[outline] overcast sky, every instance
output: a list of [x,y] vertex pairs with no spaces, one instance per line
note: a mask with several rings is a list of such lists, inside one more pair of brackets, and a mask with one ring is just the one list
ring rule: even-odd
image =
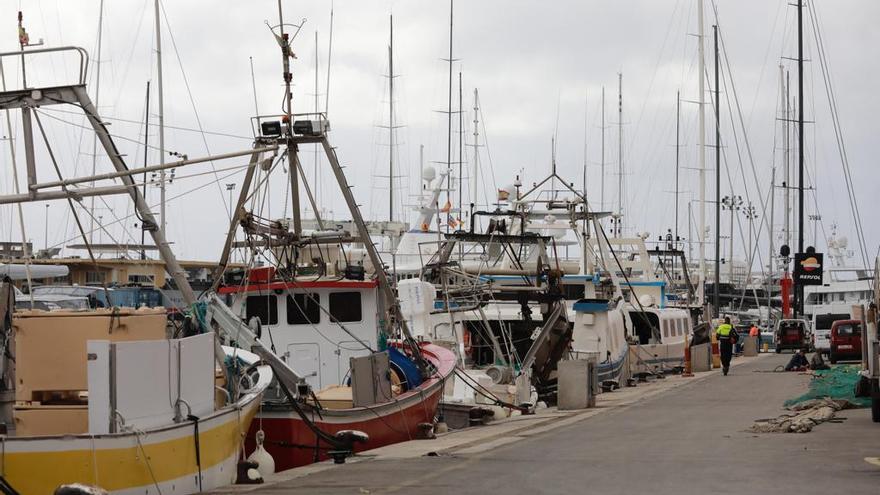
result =
[[[593,208],[618,209],[618,149],[623,149],[623,208],[627,233],[650,232],[653,237],[674,228],[676,90],[681,92],[679,229],[681,237],[697,237],[688,228],[688,205],[698,197],[697,99],[698,87],[696,0],[560,1],[482,1],[455,4],[453,107],[458,108],[458,73],[462,73],[465,145],[473,144],[474,90],[479,89],[482,198],[521,175],[527,185],[550,172],[552,136],[556,135],[559,172],[580,186],[586,161],[588,194]],[[399,174],[395,196],[397,219],[410,221],[418,179],[420,144],[428,165],[446,167],[448,62],[449,2],[336,0],[329,85],[329,109],[325,108],[331,2],[284,2],[286,23],[304,24],[294,43],[295,112],[315,111],[315,35],[318,39],[319,110],[329,110],[331,136],[367,218],[388,218],[388,171],[388,103],[387,86],[389,15],[394,14],[395,95]],[[273,0],[243,2],[182,0],[163,4],[162,37],[165,95],[166,149],[193,157],[250,147],[250,117],[255,113],[250,61],[252,57],[259,113],[280,113],[283,93],[279,51],[264,21],[277,25],[277,3]],[[773,165],[782,181],[779,64],[791,71],[792,101],[796,97],[797,65],[783,57],[796,57],[796,10],[785,0],[717,0],[718,20],[727,55],[722,62],[722,196],[732,193],[753,201],[762,224],[769,213],[769,187]],[[880,182],[874,146],[880,104],[875,96],[880,60],[870,54],[880,43],[880,3],[870,0],[817,0],[815,4],[870,255],[874,259],[880,235],[872,219],[874,192]],[[116,0],[105,2],[99,109],[108,118],[131,167],[143,165],[143,114],[147,80],[152,80],[151,119],[156,120],[153,0]],[[817,237],[820,251],[833,223],[857,251],[857,242],[810,17],[806,21],[806,120],[806,153],[809,183],[819,187],[808,195],[808,214],[821,213]],[[202,166],[183,169],[168,190],[168,233],[182,259],[217,259],[225,230],[227,185],[241,179],[239,159]],[[16,4],[20,4],[32,42],[85,47],[92,55],[88,92],[95,94],[99,0],[9,0],[0,4],[0,50],[17,51]],[[70,108],[52,107],[41,110],[59,164],[66,175],[91,171],[91,135],[76,127],[83,122]],[[98,201],[95,213],[108,227],[94,239],[116,243],[140,238],[130,206],[122,197]],[[35,59],[27,67],[30,84],[70,81],[75,75],[74,60],[60,56]],[[49,209],[48,245],[64,246],[78,241],[65,203],[53,202]],[[347,217],[326,165],[318,163],[318,201],[337,218]],[[26,205],[26,234],[40,249],[45,243],[45,204]],[[278,170],[263,209],[264,216],[284,217],[286,175]],[[21,239],[12,207],[0,207],[0,239]],[[606,92],[605,203],[601,204],[601,91]],[[706,1],[706,53],[711,85],[713,3]],[[9,151],[5,144],[0,156],[2,193],[12,191]],[[20,87],[21,70],[15,58],[4,60],[8,86]],[[741,214],[734,237],[740,257],[749,224]],[[46,154],[39,151],[40,178],[55,178]],[[305,147],[302,158],[309,179],[314,183],[312,150]],[[707,106],[707,141],[714,145],[714,108]],[[618,74],[623,74],[623,120],[618,128]],[[707,149],[708,186],[714,186],[714,149]],[[778,191],[774,231],[782,229],[782,191]],[[470,172],[474,148],[465,147],[465,176]],[[760,236],[762,257],[769,247],[765,223]],[[13,128],[21,149],[19,116],[13,113]],[[722,235],[729,234],[729,216],[722,214]],[[97,170],[110,171],[108,160],[99,157]],[[157,146],[157,130],[150,128],[150,145]],[[453,161],[458,161],[458,135],[454,136]],[[808,221],[807,240],[812,245],[813,224]],[[148,163],[158,163],[158,153],[150,151]],[[150,203],[158,202],[158,192],[151,188]],[[714,234],[714,215],[710,210],[708,223]],[[200,123],[207,135],[192,132]]]

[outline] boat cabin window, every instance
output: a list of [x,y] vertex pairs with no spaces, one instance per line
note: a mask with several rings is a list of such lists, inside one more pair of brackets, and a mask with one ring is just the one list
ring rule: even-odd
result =
[[334,320],[340,322],[358,322],[362,320],[361,293],[353,291],[351,292],[340,292],[330,293],[329,298],[329,312]]
[[258,317],[262,324],[273,325],[278,324],[277,297],[274,295],[256,295],[252,296],[248,296],[246,300],[246,321],[250,321],[251,317]]
[[292,325],[315,324],[320,323],[320,298],[319,294],[303,293],[295,293],[287,296],[286,300],[287,306],[286,311],[287,319],[287,323]]
[[634,334],[638,337],[640,346],[650,344],[654,333],[653,329],[659,328],[660,324],[658,316],[654,313],[646,312],[631,311],[630,316],[634,329]]
[[564,298],[568,300],[576,300],[581,299],[585,297],[585,285],[582,283],[575,284],[563,284],[562,287]]
[[669,322],[665,320],[662,323],[663,337],[669,337]]

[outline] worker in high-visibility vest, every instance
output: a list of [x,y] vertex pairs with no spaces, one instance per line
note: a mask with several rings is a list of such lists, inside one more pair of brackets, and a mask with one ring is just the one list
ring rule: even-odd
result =
[[729,317],[725,317],[724,322],[717,327],[716,334],[719,344],[720,355],[722,366],[722,370],[724,375],[728,374],[733,351],[733,347],[739,336],[731,324]]
[[760,331],[756,324],[753,323],[750,328],[749,332],[749,336],[751,337],[755,337],[756,339],[756,349],[760,349],[761,345],[761,338]]

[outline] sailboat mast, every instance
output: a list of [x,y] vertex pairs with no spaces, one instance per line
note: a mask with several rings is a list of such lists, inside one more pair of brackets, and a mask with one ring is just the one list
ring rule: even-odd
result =
[[[161,41],[161,21],[159,0],[154,0],[155,29],[156,45],[157,81],[157,112],[160,165],[165,165],[165,146],[164,123],[163,71]],[[160,229],[166,233],[166,173],[164,169],[159,171],[160,192]]]
[[[797,8],[798,14],[798,125],[798,238],[798,253],[804,253],[804,133],[804,79],[803,66],[804,62],[803,51],[803,0],[798,0]],[[795,316],[802,314],[803,298],[803,286],[796,286],[795,297],[796,297]]]
[[676,108],[676,135],[675,158],[675,228],[674,236],[677,243],[679,236],[679,178],[680,156],[680,110],[681,106],[680,91],[677,91]]
[[[789,246],[791,245],[791,237],[790,233],[791,227],[791,218],[790,220],[791,209],[790,190],[791,192],[790,149],[790,139],[791,135],[790,130],[789,79],[789,73],[785,71],[783,86],[783,111],[782,115],[783,123],[784,170],[784,199],[785,203],[784,208],[784,216],[785,226],[784,243]],[[781,64],[779,69],[783,70]]]
[[394,110],[394,81],[393,56],[393,15],[389,15],[389,46],[388,50],[389,64],[389,161],[389,222],[394,222],[394,157],[395,145],[394,141],[395,133]]
[[699,90],[698,120],[699,144],[699,201],[700,207],[698,240],[699,238],[699,273],[698,299],[701,306],[705,305],[706,260],[705,256],[706,232],[706,161],[705,146],[706,142],[705,127],[705,60],[704,37],[704,0],[697,0],[698,8],[698,26]]
[[[718,25],[713,25],[714,46],[715,84],[715,135],[716,161],[715,180],[716,184],[715,193],[715,247],[714,274],[713,307],[715,316],[719,315],[720,293],[720,213],[721,207],[720,186],[721,182],[720,147],[720,112],[719,89],[719,60],[718,37]],[[732,226],[733,206],[734,198],[731,195],[731,224]],[[730,258],[729,262],[732,264],[733,253],[731,248]],[[732,242],[732,227],[731,229],[731,244]]]
[[601,148],[600,171],[601,180],[600,183],[600,202],[601,204],[600,209],[605,209],[605,142],[606,144],[605,135],[605,130],[606,126],[605,119],[605,88],[603,85],[601,95]]
[[622,73],[618,73],[618,139],[618,207],[616,223],[617,227],[615,230],[615,237],[622,237],[623,227],[623,187],[624,173],[623,150],[623,127],[622,84]]
[[479,200],[478,195],[479,159],[479,97],[477,87],[474,90],[474,118],[473,122],[474,126],[473,136],[474,140],[474,161],[471,173],[472,173],[471,184],[471,201],[474,205],[478,205]]
[[463,102],[462,72],[458,72],[459,98],[459,107],[458,111],[459,119],[459,127],[458,131],[459,139],[459,158],[458,162],[459,168],[459,202],[458,200],[459,210],[458,219],[460,223],[464,211],[463,204],[463,166],[464,162],[463,157],[463,153],[464,149],[463,144]]
[[773,229],[774,225],[775,207],[775,192],[776,166],[774,165],[771,172],[770,216],[768,225],[769,239],[769,249],[768,274],[766,288],[767,299],[768,317],[767,321],[769,329],[770,313],[772,306],[772,300],[771,291],[773,283],[775,251],[774,240],[774,233]]
[[[148,79],[146,86],[144,121],[144,167],[148,167],[149,136],[150,110],[150,82]],[[146,230],[142,224],[141,233],[141,243],[142,247],[141,252],[141,259],[146,260],[146,253],[144,247]],[[142,194],[146,200],[147,194],[147,173],[143,172],[143,185]]]
[[[102,45],[103,24],[104,0],[99,1],[99,13],[97,43],[97,48],[95,73],[96,75],[95,105],[100,111],[100,93]],[[95,228],[95,199],[94,196],[90,198],[90,218],[89,241],[92,244]],[[95,134],[92,141],[92,175],[96,175],[97,163],[97,150],[98,140]],[[90,185],[94,188],[94,180]]]
[[[450,0],[449,46],[448,69],[448,99],[447,118],[448,122],[447,143],[447,170],[451,173],[452,133],[452,87],[453,65],[453,8],[454,0]],[[451,188],[452,180],[447,181],[447,202],[451,201]],[[448,233],[449,226],[447,220],[446,227]]]

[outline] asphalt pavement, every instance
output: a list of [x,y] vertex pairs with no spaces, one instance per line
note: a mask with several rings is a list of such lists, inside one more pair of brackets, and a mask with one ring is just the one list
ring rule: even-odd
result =
[[867,409],[842,411],[843,422],[822,424],[807,434],[756,434],[746,431],[753,421],[783,414],[782,402],[805,392],[810,378],[804,374],[770,372],[791,357],[785,354],[765,357],[733,368],[729,377],[716,374],[658,394],[606,414],[587,416],[558,428],[532,434],[494,448],[470,448],[434,456],[412,458],[360,460],[257,489],[260,494],[369,494],[392,493],[419,494],[541,494],[572,493],[679,494],[796,494],[877,493],[880,488],[880,467],[865,462],[863,458],[880,456],[880,424],[872,423]]

